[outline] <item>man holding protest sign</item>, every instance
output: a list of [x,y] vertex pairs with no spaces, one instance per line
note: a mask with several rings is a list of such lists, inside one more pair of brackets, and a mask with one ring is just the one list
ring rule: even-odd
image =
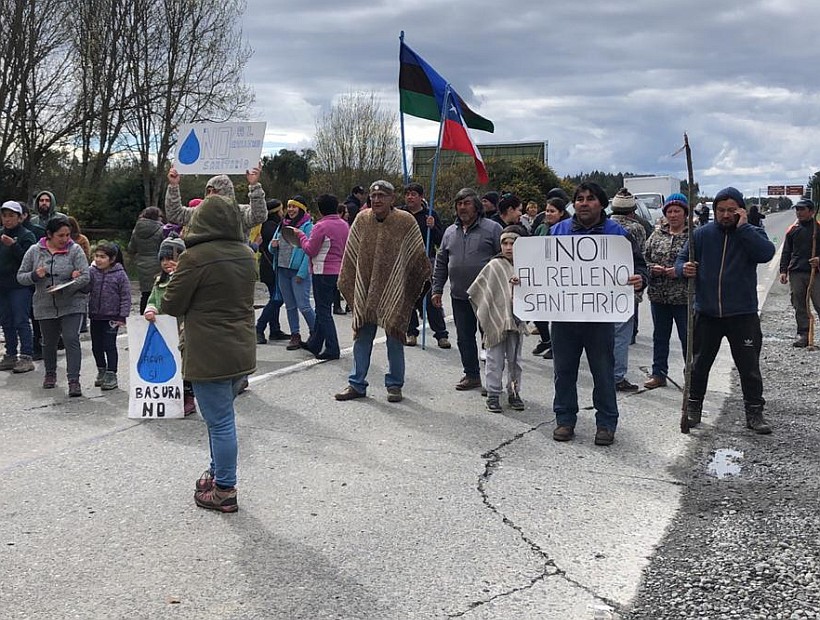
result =
[[[581,353],[585,351],[593,380],[593,403],[596,413],[596,426],[595,445],[607,446],[613,444],[619,416],[614,378],[614,322],[577,322],[555,321],[550,325],[554,358],[554,382],[555,392],[553,406],[557,424],[552,437],[557,441],[573,440],[578,411],[577,382]],[[608,218],[604,210],[608,203],[607,195],[600,186],[591,182],[584,182],[577,187],[573,199],[576,215],[553,225],[550,236],[615,235],[626,237],[632,243],[633,273],[626,278],[626,283],[637,291],[645,288],[648,281],[646,263],[636,243],[620,225]]]

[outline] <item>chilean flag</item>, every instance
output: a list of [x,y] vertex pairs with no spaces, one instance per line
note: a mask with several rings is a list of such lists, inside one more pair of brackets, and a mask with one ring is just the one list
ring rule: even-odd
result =
[[441,148],[447,150],[452,150],[464,153],[474,158],[479,184],[487,184],[489,180],[487,170],[480,153],[470,137],[457,100],[450,97],[449,92],[443,104],[447,107],[447,114],[445,118]]

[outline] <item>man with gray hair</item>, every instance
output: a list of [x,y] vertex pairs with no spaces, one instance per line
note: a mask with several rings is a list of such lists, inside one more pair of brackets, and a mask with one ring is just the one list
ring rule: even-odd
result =
[[457,343],[463,367],[464,375],[455,387],[460,391],[481,387],[479,359],[476,337],[478,322],[467,291],[485,265],[500,252],[500,237],[502,228],[499,224],[484,217],[482,203],[474,189],[464,187],[457,194],[454,200],[457,217],[455,222],[445,230],[436,259],[433,279],[431,303],[437,308],[441,308],[443,289],[449,278],[451,289],[451,300],[457,333]]
[[[264,190],[259,182],[261,171],[258,166],[245,173],[248,183],[248,195],[250,204],[238,205],[243,231],[243,237],[247,242],[250,231],[255,225],[260,224],[266,220],[268,216]],[[168,186],[166,191],[165,206],[166,216],[169,222],[184,225],[189,224],[197,207],[182,207],[179,185],[179,174],[172,165],[168,173]],[[217,175],[207,181],[205,196],[216,195],[223,196],[236,205],[235,193],[233,184],[227,175]]]

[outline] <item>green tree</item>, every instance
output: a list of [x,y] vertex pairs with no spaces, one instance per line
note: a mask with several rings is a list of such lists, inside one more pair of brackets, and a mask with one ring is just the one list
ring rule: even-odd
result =
[[296,194],[305,192],[312,173],[311,165],[315,158],[315,152],[311,149],[304,149],[298,152],[294,150],[282,149],[273,157],[264,156],[262,160],[262,183],[268,196],[272,198],[278,198],[283,201]]

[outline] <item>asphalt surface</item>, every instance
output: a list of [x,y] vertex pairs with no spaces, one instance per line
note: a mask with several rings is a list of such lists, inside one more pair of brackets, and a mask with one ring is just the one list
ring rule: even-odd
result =
[[[680,391],[673,386],[620,398],[621,420],[613,447],[594,447],[590,376],[582,371],[579,393],[582,407],[575,441],[562,445],[551,440],[552,363],[526,353],[522,389],[527,410],[489,414],[478,391],[459,393],[452,388],[461,375],[457,350],[407,348],[405,401],[389,405],[381,380],[387,362],[383,343],[375,346],[368,398],[339,404],[331,395],[345,386],[351,360],[348,350],[339,361],[316,363],[304,351],[286,352],[283,342],[258,346],[259,367],[248,392],[237,398],[239,442],[239,513],[224,515],[198,509],[193,502],[193,483],[209,461],[203,420],[127,420],[127,377],[120,373],[121,390],[102,392],[92,387],[94,366],[89,343],[84,343],[84,398],[68,399],[62,375],[57,390],[41,390],[42,372],[0,375],[0,475],[0,618],[546,618],[550,619],[775,617],[794,618],[791,605],[800,599],[806,612],[815,609],[816,489],[802,479],[811,477],[814,373],[806,372],[799,390],[786,366],[815,354],[790,349],[788,310],[781,308],[776,331],[769,328],[769,307],[784,300],[774,292],[766,307],[766,387],[776,433],[764,439],[742,429],[730,360],[722,355],[711,378],[704,428],[686,436],[679,432]],[[637,345],[630,348],[630,379],[641,383],[651,359],[651,323],[644,303]],[[705,473],[713,449],[733,448],[743,452],[738,476],[717,479]],[[351,345],[349,317],[336,317],[343,348]],[[673,343],[672,376],[682,385],[681,351]],[[773,615],[747,613],[763,595]],[[788,573],[794,577],[777,607],[775,594]],[[793,398],[794,421],[788,421],[785,400]],[[778,390],[769,374],[783,374]]]

